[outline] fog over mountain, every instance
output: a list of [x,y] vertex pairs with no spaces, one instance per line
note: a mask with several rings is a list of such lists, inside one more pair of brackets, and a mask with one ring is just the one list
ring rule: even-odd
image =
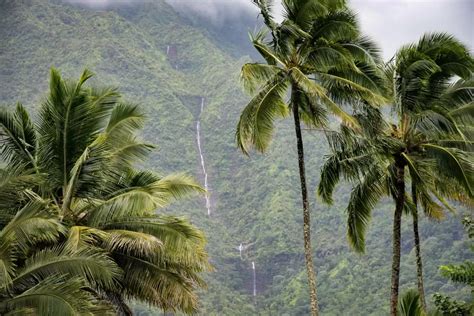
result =
[[[451,33],[474,47],[474,1],[466,0],[351,0],[352,6],[359,15],[363,30],[380,44],[386,59],[390,58],[401,45],[417,40],[425,32],[442,31]],[[258,12],[251,0],[166,0],[172,7],[186,15],[195,14],[208,19],[214,24],[218,26],[229,21],[233,21],[245,17],[246,21],[252,13],[257,19]],[[131,4],[150,0],[65,0],[74,3],[79,3],[97,7],[104,7],[111,3],[124,3]],[[275,15],[281,18],[282,5],[275,0]]]

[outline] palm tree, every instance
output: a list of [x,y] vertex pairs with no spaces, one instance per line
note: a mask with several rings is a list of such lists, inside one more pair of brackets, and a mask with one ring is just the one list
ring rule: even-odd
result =
[[[5,315],[15,314],[20,315],[76,315],[80,314],[113,315],[113,309],[111,305],[95,296],[91,292],[88,288],[90,284],[94,283],[105,289],[114,289],[121,274],[119,267],[103,252],[96,251],[84,247],[74,250],[64,246],[60,241],[67,229],[59,220],[57,210],[44,200],[32,192],[27,192],[30,201],[23,206],[3,228],[0,234],[0,262],[1,266],[0,283],[0,314]],[[2,188],[13,187],[13,183],[9,181],[11,185],[3,185]]]
[[[271,0],[253,0],[260,10],[267,28],[251,37],[254,46],[266,61],[266,64],[250,63],[243,66],[241,76],[244,86],[250,93],[255,95],[242,112],[237,128],[236,136],[238,145],[246,155],[252,147],[261,152],[265,152],[269,145],[273,134],[273,123],[275,119],[287,116],[291,111],[293,115],[296,137],[303,209],[303,228],[305,260],[309,283],[311,310],[312,315],[318,315],[318,306],[316,288],[316,279],[313,265],[310,230],[310,213],[306,179],[303,140],[301,129],[301,121],[311,127],[325,127],[327,123],[327,111],[339,117],[346,125],[355,128],[357,124],[353,118],[345,112],[341,105],[363,100],[371,104],[382,104],[383,100],[376,92],[382,86],[377,65],[379,61],[378,52],[372,42],[360,34],[355,16],[346,6],[345,1],[283,0],[284,20],[279,24],[272,18]],[[289,102],[285,101],[288,93],[290,94]]]
[[[205,286],[200,274],[209,269],[203,234],[184,219],[172,216],[158,215],[155,210],[165,207],[172,201],[203,190],[193,179],[183,174],[174,174],[163,177],[151,172],[137,170],[134,166],[145,158],[154,146],[139,141],[137,134],[143,124],[144,116],[135,105],[120,102],[120,94],[114,89],[88,88],[84,84],[92,75],[87,69],[76,83],[64,81],[56,70],[52,68],[48,98],[41,105],[37,122],[33,123],[24,107],[19,104],[14,111],[4,109],[0,111],[0,133],[1,157],[6,168],[0,172],[11,175],[0,195],[0,210],[5,214],[2,223],[4,232],[31,202],[29,191],[45,202],[43,217],[47,212],[58,226],[55,238],[44,236],[48,244],[39,240],[40,247],[27,252],[27,258],[56,253],[67,258],[77,254],[85,258],[103,256],[110,276],[108,283],[100,283],[90,276],[93,268],[86,268],[87,296],[93,296],[100,301],[108,301],[121,314],[131,314],[125,301],[133,299],[157,306],[165,310],[180,310],[190,314],[197,309],[196,289]],[[31,282],[19,288],[23,294],[33,288],[44,290],[39,283]],[[12,265],[28,268],[30,260],[13,257]],[[2,285],[10,296],[11,282],[6,278]],[[62,275],[60,270],[50,269],[47,273]],[[69,284],[68,279],[64,284],[52,286],[58,289]],[[21,234],[30,233],[21,228]],[[52,280],[43,278],[48,285]],[[82,288],[79,278],[76,283]]]
[[[468,113],[473,109],[472,98],[474,87],[474,82],[472,78],[468,80],[460,80],[448,87],[442,98],[442,102],[448,108],[454,106],[454,110],[449,112],[449,114],[456,126],[461,132],[464,138],[455,142],[472,151],[472,139],[467,128],[472,122],[473,115]],[[414,204],[412,212],[414,241],[417,271],[417,283],[421,308],[426,314],[427,308],[424,291],[423,270],[418,222],[418,202],[416,185],[416,181],[412,181],[411,186],[411,198]],[[462,194],[463,190],[455,183],[445,178],[441,178],[436,185],[437,190],[440,195],[467,205],[468,207],[472,207],[472,200],[464,194]],[[424,212],[428,216],[431,214]],[[450,140],[448,143],[454,141]]]
[[[443,207],[450,208],[445,198],[473,198],[474,164],[472,158],[472,147],[454,118],[461,113],[472,117],[472,93],[464,93],[471,77],[473,62],[466,48],[452,37],[445,34],[426,34],[417,44],[404,47],[397,53],[396,58],[387,68],[388,86],[393,88],[391,92],[395,121],[389,117],[384,119],[380,112],[372,108],[362,107],[357,114],[363,133],[358,135],[345,128],[339,133],[334,133],[330,142],[333,152],[323,167],[321,181],[318,192],[326,202],[332,203],[331,196],[335,186],[342,176],[354,184],[348,207],[348,235],[351,245],[358,251],[365,251],[365,231],[371,216],[371,211],[382,196],[387,195],[392,197],[396,205],[394,214],[393,233],[393,252],[390,315],[397,315],[400,263],[400,226],[403,209],[416,215],[415,201],[420,203],[428,217],[441,218]],[[406,193],[407,179],[410,179],[415,192],[413,201]],[[449,84],[454,76],[466,78],[453,85]],[[456,92],[456,87],[465,87]]]
[[422,309],[420,300],[420,296],[417,290],[411,289],[403,294],[400,298],[398,305],[398,316],[423,316],[425,315]]

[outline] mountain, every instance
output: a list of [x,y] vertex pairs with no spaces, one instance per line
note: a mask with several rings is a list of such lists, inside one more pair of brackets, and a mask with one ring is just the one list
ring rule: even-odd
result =
[[[202,295],[201,315],[303,315],[308,313],[308,298],[302,248],[302,219],[293,128],[289,122],[279,122],[271,150],[265,155],[253,154],[249,157],[243,156],[236,147],[234,137],[237,120],[249,97],[243,93],[239,83],[239,71],[242,64],[250,60],[248,48],[243,47],[240,33],[246,24],[220,29],[198,18],[177,12],[162,0],[114,5],[98,10],[70,5],[57,0],[0,0],[0,103],[11,106],[18,101],[35,110],[48,88],[48,73],[51,66],[59,68],[65,77],[77,77],[84,67],[96,73],[95,83],[119,87],[127,101],[140,104],[148,116],[144,138],[160,147],[145,166],[156,171],[188,171],[204,184],[204,177],[197,139],[197,124],[199,120],[201,151],[207,173],[210,192],[211,216],[207,215],[205,198],[196,198],[172,206],[166,211],[185,216],[205,231],[209,241],[208,249],[215,271],[206,276],[210,287]],[[334,206],[325,206],[312,195],[313,241],[321,307],[323,315],[379,315],[387,313],[390,281],[392,203],[388,199],[377,208],[367,239],[367,254],[358,256],[349,249],[345,235],[346,226],[344,209],[351,189],[343,185],[337,192]],[[466,210],[459,209],[459,215],[450,215],[440,223],[422,220],[420,230],[425,263],[426,289],[428,296],[438,291],[462,298],[469,296],[469,289],[448,284],[438,273],[439,265],[463,260],[469,255],[459,218]],[[319,170],[327,150],[323,137],[314,131],[305,131],[309,184],[313,193],[318,182]],[[401,281],[404,289],[416,286],[415,262],[410,217],[404,217],[402,274]],[[250,246],[240,254],[238,248],[241,243]],[[256,297],[253,282],[254,270],[256,279]],[[136,311],[146,308],[136,304]]]

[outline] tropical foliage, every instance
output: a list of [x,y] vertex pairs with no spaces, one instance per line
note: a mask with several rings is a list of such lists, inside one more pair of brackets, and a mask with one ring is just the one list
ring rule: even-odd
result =
[[[338,133],[332,133],[330,142],[333,152],[323,167],[321,181],[318,192],[326,202],[331,203],[333,191],[340,178],[348,180],[354,184],[347,211],[348,219],[348,235],[351,245],[358,251],[365,251],[365,232],[370,220],[372,210],[384,195],[392,197],[396,205],[394,215],[391,314],[396,315],[398,295],[400,264],[400,229],[402,212],[414,213],[415,203],[419,201],[428,216],[440,219],[444,208],[451,209],[445,198],[467,201],[473,197],[474,164],[472,158],[472,145],[461,124],[456,119],[457,113],[463,113],[463,120],[472,122],[471,108],[473,99],[471,75],[474,63],[466,48],[453,37],[443,34],[427,34],[416,44],[403,47],[386,67],[388,91],[392,101],[393,117],[384,117],[380,111],[364,106],[355,110],[364,134],[360,135],[345,127]],[[408,179],[416,190],[413,201],[405,191]],[[462,77],[456,83],[450,83],[455,76]]]
[[[137,165],[143,170],[186,170],[199,178],[200,173],[196,141],[196,119],[202,96],[206,100],[201,122],[204,154],[209,175],[212,201],[216,208],[214,216],[206,216],[204,199],[185,199],[160,210],[160,214],[183,214],[204,231],[208,240],[207,249],[217,272],[204,275],[209,289],[200,293],[200,315],[306,315],[310,312],[309,292],[304,263],[301,213],[296,211],[301,208],[296,148],[292,149],[294,141],[294,128],[292,120],[275,120],[273,142],[264,155],[254,155],[249,159],[235,151],[235,123],[248,98],[241,90],[238,80],[242,64],[251,62],[256,50],[251,50],[246,31],[255,27],[256,14],[247,14],[248,19],[239,19],[238,25],[210,22],[194,16],[187,19],[162,0],[150,1],[117,2],[99,11],[54,0],[30,0],[26,1],[0,1],[0,20],[6,27],[0,28],[2,43],[0,58],[0,103],[12,107],[20,99],[36,123],[39,106],[38,97],[46,88],[46,77],[52,64],[59,68],[65,76],[77,78],[84,67],[93,69],[100,81],[120,88],[129,100],[138,100],[148,120],[140,134],[147,142],[159,143],[159,150]],[[347,215],[343,212],[352,191],[349,185],[339,185],[334,194],[332,207],[317,202],[311,192],[319,180],[319,169],[328,150],[324,134],[312,127],[302,127],[305,145],[305,163],[312,216],[311,220],[315,262],[318,274],[319,305],[322,315],[375,315],[388,314],[391,236],[392,210],[391,201],[385,199],[374,208],[365,240],[367,250],[364,256],[349,251],[345,236]],[[419,219],[426,295],[429,307],[433,293],[440,292],[452,301],[470,301],[470,287],[451,283],[438,272],[439,266],[451,262],[463,262],[472,256],[463,237],[459,218],[471,210],[454,202],[457,213],[446,212],[446,219],[437,224],[423,216],[421,203]],[[410,215],[402,224],[401,289],[416,288],[415,250]],[[138,315],[155,315],[163,312],[133,299],[128,306]],[[251,261],[255,261],[257,269],[257,295],[253,298]],[[256,242],[243,255],[243,261],[235,248],[241,242]],[[170,59],[166,54],[168,44],[177,48],[176,58]],[[0,175],[0,181],[11,174],[10,170]],[[350,107],[342,104],[344,111],[351,113]],[[329,118],[329,127],[336,124]],[[15,201],[9,198],[1,201]]]
[[1,314],[21,311],[52,315],[73,315],[81,313],[101,314],[109,312],[131,313],[127,305],[128,300],[135,299],[168,310],[179,310],[190,313],[197,309],[196,289],[205,286],[200,273],[209,269],[203,234],[184,219],[157,214],[156,210],[164,207],[174,200],[203,191],[189,176],[178,174],[163,176],[136,169],[135,165],[143,160],[153,147],[139,140],[137,133],[143,125],[144,117],[137,106],[122,102],[116,89],[87,87],[83,84],[93,76],[86,69],[78,81],[64,81],[56,69],[52,69],[48,96],[40,106],[37,122],[33,122],[24,107],[18,103],[15,110],[2,109],[0,113],[0,131],[1,157],[3,161],[0,203],[2,216],[1,245]]
[[[457,283],[465,284],[471,287],[471,302],[467,303],[454,300],[437,292],[434,296],[434,302],[438,310],[444,314],[442,315],[471,315],[474,311],[474,262],[470,261],[466,261],[465,263],[458,265],[445,265],[440,268],[442,275],[450,279],[452,282]],[[466,217],[463,221],[463,223],[470,239],[474,238],[474,220],[470,217]],[[474,253],[474,245],[471,244],[471,249]]]
[[[313,264],[310,227],[310,214],[306,178],[303,142],[300,121],[311,127],[327,128],[327,114],[332,113],[341,119],[347,126],[356,127],[355,120],[341,107],[344,102],[364,101],[376,105],[383,100],[377,93],[380,80],[377,69],[378,56],[376,47],[371,41],[361,35],[355,16],[347,7],[345,1],[317,1],[283,0],[284,20],[278,24],[273,18],[271,9],[273,1],[255,0],[267,28],[251,37],[255,49],[265,58],[266,64],[252,63],[243,66],[241,76],[245,88],[254,96],[242,113],[237,128],[236,136],[238,144],[242,151],[247,154],[252,146],[260,152],[265,152],[272,138],[275,119],[285,117],[291,112],[293,113],[297,145],[303,209],[303,226],[305,257],[309,284],[312,315],[318,315],[316,280]],[[290,91],[291,95],[289,102],[285,98]]]

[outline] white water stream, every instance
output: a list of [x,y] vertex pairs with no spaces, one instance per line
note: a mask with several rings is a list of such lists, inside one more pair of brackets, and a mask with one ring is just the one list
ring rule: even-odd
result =
[[[202,113],[204,109],[204,105],[205,99],[203,96],[201,99],[201,105],[199,114],[196,125],[196,132],[197,130],[196,136],[199,154],[200,156],[200,162],[202,170],[204,177],[204,188],[209,192],[208,175],[206,170],[204,157],[203,152],[201,145],[201,127],[200,123]],[[208,216],[210,216],[211,212],[211,203],[210,198],[208,193],[207,195],[206,193],[205,199]]]
[[253,278],[253,295],[255,298],[257,294],[256,279],[256,275],[255,262],[252,261]]

